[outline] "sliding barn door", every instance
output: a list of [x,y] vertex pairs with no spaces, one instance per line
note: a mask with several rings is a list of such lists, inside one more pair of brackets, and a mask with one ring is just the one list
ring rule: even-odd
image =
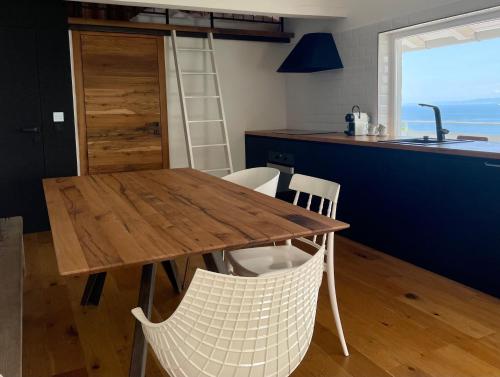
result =
[[75,89],[77,106],[80,167],[80,175],[136,170],[168,168],[168,148],[165,69],[163,37],[157,36],[77,31],[72,31]]

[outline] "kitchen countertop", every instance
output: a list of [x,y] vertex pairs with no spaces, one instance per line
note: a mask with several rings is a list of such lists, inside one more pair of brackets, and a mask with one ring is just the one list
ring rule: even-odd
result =
[[309,141],[338,144],[343,144],[403,150],[454,155],[462,156],[483,158],[500,160],[500,143],[496,142],[472,141],[461,143],[454,143],[438,145],[415,145],[387,143],[381,143],[380,140],[391,140],[395,137],[385,136],[387,137],[369,136],[348,136],[343,133],[338,132],[334,132],[327,134],[289,134],[282,132],[285,130],[268,130],[264,131],[247,131],[245,135],[268,137],[293,140]]

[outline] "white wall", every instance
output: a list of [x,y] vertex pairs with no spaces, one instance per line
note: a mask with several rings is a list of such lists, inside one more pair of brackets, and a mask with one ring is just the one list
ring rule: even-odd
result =
[[[292,128],[321,129],[331,129],[340,131],[345,129],[344,116],[354,104],[359,104],[363,112],[368,112],[376,123],[377,116],[378,33],[499,5],[500,0],[462,0],[458,1],[446,0],[384,0],[369,2],[361,0],[352,0],[352,6],[349,10],[350,18],[339,21],[292,20],[287,23],[288,27],[297,34],[296,40],[305,32],[332,32],[345,67],[341,70],[329,71],[310,74],[287,74],[287,123]],[[376,21],[367,25],[370,20]]]
[[[286,44],[220,40],[215,39],[216,54],[233,160],[235,171],[245,168],[244,151],[244,131],[249,130],[256,130],[286,128],[286,101],[285,76],[276,71],[290,47]],[[168,37],[167,44],[167,84],[170,160],[172,167],[188,167],[186,146],[176,79],[176,74],[170,41]],[[190,114],[193,119],[217,119],[215,100],[190,100]],[[193,124],[194,143],[219,142],[222,135],[219,134],[220,126],[215,124]],[[184,70],[210,71],[211,65],[208,54],[192,53],[183,53],[182,65]],[[213,78],[186,77],[186,92],[200,95],[207,91],[213,90]],[[223,156],[218,154],[216,149],[202,151],[195,155],[196,167],[215,168]],[[179,38],[179,47],[201,48],[205,40],[192,38]]]

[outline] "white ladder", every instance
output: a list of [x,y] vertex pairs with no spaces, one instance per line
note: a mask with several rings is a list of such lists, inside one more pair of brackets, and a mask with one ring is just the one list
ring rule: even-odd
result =
[[[227,165],[202,169],[202,171],[209,173],[214,173],[227,172],[228,174],[233,172],[233,167],[230,149],[225,115],[220,85],[217,68],[215,55],[215,51],[212,32],[208,32],[208,48],[178,48],[178,44],[176,31],[172,30],[171,36],[175,63],[181,108],[188,154],[188,161],[191,168],[196,169],[198,165],[195,161],[193,150],[204,148],[224,148]],[[191,120],[188,116],[188,111],[187,104],[189,100],[204,99],[209,99],[211,98],[217,100],[218,106],[219,117],[215,119]],[[215,94],[207,95],[186,95],[183,82],[183,77],[190,75],[205,75],[214,76],[215,88]],[[211,123],[219,123],[222,127],[222,142],[213,144],[204,144],[192,145],[192,127],[198,124],[209,124]],[[183,71],[180,66],[179,57],[179,53],[210,53],[213,72],[197,72]]]

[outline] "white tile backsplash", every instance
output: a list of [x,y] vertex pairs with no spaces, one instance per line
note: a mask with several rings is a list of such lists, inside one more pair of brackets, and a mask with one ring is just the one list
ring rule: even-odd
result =
[[[290,128],[303,129],[331,129],[340,131],[345,129],[344,116],[356,104],[360,106],[363,112],[368,112],[373,122],[377,122],[378,80],[378,35],[382,32],[421,23],[500,5],[500,0],[461,0],[454,3],[383,21],[370,25],[351,30],[335,33],[336,28],[334,23],[340,21],[331,21],[329,26],[322,23],[319,31],[317,21],[311,20],[302,20],[292,23],[293,30],[299,34],[306,32],[329,31],[334,32],[335,41],[344,65],[345,69],[307,74],[287,74],[286,82],[287,100],[287,123]],[[386,97],[383,106],[388,103],[390,98]]]

